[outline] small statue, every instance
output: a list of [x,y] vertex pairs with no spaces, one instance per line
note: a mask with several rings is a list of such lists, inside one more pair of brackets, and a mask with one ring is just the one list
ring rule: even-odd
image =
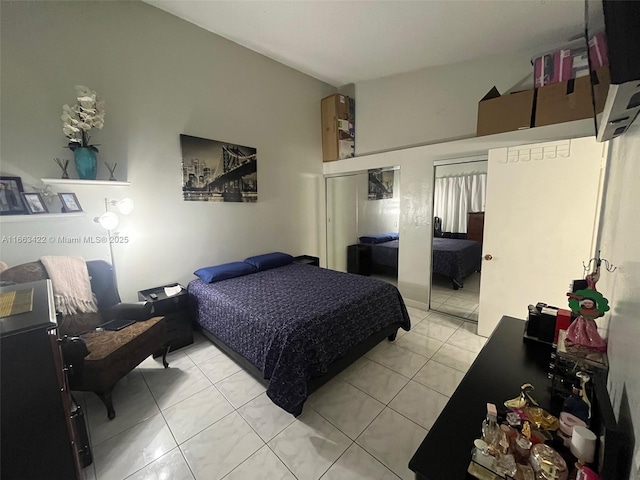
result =
[[590,379],[589,375],[583,372],[578,372],[576,375],[580,382],[575,382],[572,387],[572,394],[566,398],[563,404],[563,411],[571,414],[588,424],[590,416],[591,405],[586,392],[586,384]]
[[107,180],[112,181],[117,181],[117,180],[114,175],[115,170],[117,166],[117,162],[112,165],[106,161],[104,162],[110,173],[110,178]]
[[521,385],[521,391],[520,396],[510,400],[504,402],[505,407],[512,409],[521,409],[528,406],[539,406],[535,399],[531,396],[530,391],[534,390],[534,386],[528,383]]
[[567,293],[569,300],[569,306],[573,312],[579,315],[576,320],[572,322],[567,331],[566,339],[569,344],[581,345],[601,351],[606,351],[606,342],[602,339],[597,330],[595,319],[604,315],[610,308],[607,300],[601,293],[596,290],[596,284],[600,276],[601,259],[597,256],[594,271],[585,277],[587,284],[587,288],[571,293]]
[[61,178],[64,179],[69,179],[69,176],[67,170],[69,162],[69,160],[67,159],[63,160],[59,158],[54,158],[54,160],[61,169],[62,169],[63,173]]

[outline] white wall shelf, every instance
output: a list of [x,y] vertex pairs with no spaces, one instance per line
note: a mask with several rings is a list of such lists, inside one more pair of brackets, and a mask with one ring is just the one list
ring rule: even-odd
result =
[[69,218],[85,217],[88,213],[83,211],[84,212],[64,213],[47,213],[28,215],[4,215],[0,216],[0,223],[23,222],[46,220],[54,219]]
[[63,179],[45,178],[40,179],[44,184],[53,185],[74,185],[97,186],[127,186],[131,185],[131,182],[125,181],[93,180],[71,179]]

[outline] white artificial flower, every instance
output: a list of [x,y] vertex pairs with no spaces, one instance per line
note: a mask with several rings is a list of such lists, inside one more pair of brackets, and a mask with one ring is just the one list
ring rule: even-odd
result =
[[63,128],[63,132],[68,136],[74,136],[74,134],[79,132],[81,130],[71,125],[65,125]]
[[81,85],[77,85],[76,87],[75,85],[76,92],[78,96],[86,96],[90,95],[96,92],[92,92],[88,87]]

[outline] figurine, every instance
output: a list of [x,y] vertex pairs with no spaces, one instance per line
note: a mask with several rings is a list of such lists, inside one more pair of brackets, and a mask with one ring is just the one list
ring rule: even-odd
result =
[[606,342],[602,339],[597,330],[595,319],[604,315],[610,308],[607,300],[601,293],[596,290],[596,284],[600,276],[600,270],[601,260],[598,255],[595,263],[595,267],[593,271],[585,277],[587,284],[587,288],[573,293],[567,293],[569,300],[569,306],[573,312],[579,315],[576,320],[572,322],[567,331],[566,341],[571,344],[581,345],[601,351],[606,351]]
[[572,393],[563,403],[563,410],[573,415],[588,424],[590,416],[591,405],[586,393],[586,384],[591,378],[583,372],[579,372],[575,375],[580,379],[580,383],[576,382],[573,384]]
[[540,406],[532,397],[529,392],[534,390],[534,386],[528,383],[521,385],[521,391],[520,396],[510,400],[504,402],[505,407],[512,409],[521,409],[528,406]]

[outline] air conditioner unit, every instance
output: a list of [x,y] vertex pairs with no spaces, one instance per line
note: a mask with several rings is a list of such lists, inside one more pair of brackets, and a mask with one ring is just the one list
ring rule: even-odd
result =
[[[640,1],[600,0],[586,0],[586,35],[588,41],[596,38],[598,32],[603,30],[606,48],[604,55],[608,56],[611,81],[608,91],[603,112],[595,116],[597,141],[604,142],[622,134],[631,126],[640,111]],[[599,104],[596,97],[594,103]],[[591,62],[594,56],[590,55]],[[595,90],[593,95],[598,96]]]

